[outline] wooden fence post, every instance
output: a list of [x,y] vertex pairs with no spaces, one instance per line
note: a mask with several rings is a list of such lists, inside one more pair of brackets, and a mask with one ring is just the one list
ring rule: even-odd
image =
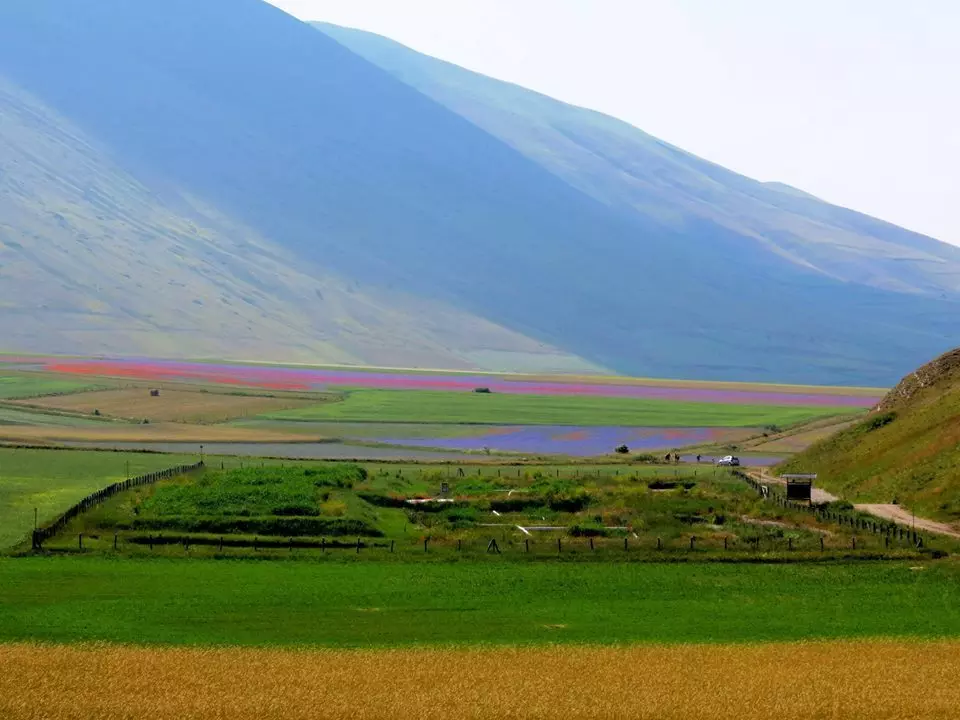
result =
[[393,540],[391,540],[390,545],[390,553],[392,554],[394,551],[394,545],[395,541]]
[[361,544],[361,538],[359,537],[357,538],[356,547],[356,554],[360,554]]
[[81,532],[78,536],[78,546],[81,551],[83,548],[83,535]]
[[321,549],[322,553],[325,553],[326,549],[326,541],[325,537],[323,537],[321,543]]
[[661,537],[657,537],[657,550],[661,550],[662,548],[662,541]]
[[113,548],[116,552],[117,549],[118,539],[118,535],[116,532],[114,535],[114,539]]
[[525,539],[525,552],[528,553],[529,553],[529,539]]
[[592,552],[594,549],[594,538],[591,536],[589,539],[589,545]]
[[695,548],[695,536],[691,536],[690,539],[690,550],[694,550]]
[[561,538],[558,538],[557,541],[558,551],[558,555],[561,554],[562,550],[562,542]]
[[219,547],[218,549],[221,553],[223,550],[223,536],[220,536],[219,543]]
[[458,539],[457,542],[457,551],[460,552],[462,547],[462,539]]
[[627,551],[628,549],[628,538],[626,537],[624,537],[624,551]]
[[426,552],[428,551],[428,547],[429,537],[425,537],[424,540],[424,552]]

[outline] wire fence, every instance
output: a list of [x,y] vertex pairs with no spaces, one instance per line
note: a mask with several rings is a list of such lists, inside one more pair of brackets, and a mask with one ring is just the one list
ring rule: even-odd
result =
[[117,482],[90,494],[79,501],[50,523],[41,528],[35,529],[32,534],[32,547],[36,550],[42,549],[42,544],[62,531],[72,519],[109,499],[118,493],[135,487],[147,485],[193,471],[200,469],[204,466],[204,462],[200,461],[191,465],[182,465],[154,472]]
[[833,523],[856,532],[862,531],[884,536],[889,540],[907,540],[919,549],[924,546],[924,537],[914,529],[905,527],[894,522],[866,516],[852,512],[831,508],[829,504],[820,505],[809,502],[800,502],[788,499],[784,493],[780,493],[769,484],[763,483],[743,471],[737,470],[735,474],[756,490],[762,497],[786,509],[810,513],[823,523]]

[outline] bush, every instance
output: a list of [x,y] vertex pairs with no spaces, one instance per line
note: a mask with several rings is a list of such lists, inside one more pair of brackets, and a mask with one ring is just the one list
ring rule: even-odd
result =
[[507,497],[495,499],[490,501],[490,508],[499,512],[520,512],[532,508],[542,507],[546,504],[544,498],[536,496],[528,496]]
[[383,494],[371,492],[356,492],[357,496],[366,502],[379,507],[392,508],[408,508],[409,506],[404,497]]
[[892,423],[897,417],[896,413],[892,411],[876,415],[863,422],[860,426],[864,432],[871,432]]
[[116,528],[143,531],[175,531],[191,533],[246,534],[291,537],[312,536],[316,537],[352,535],[380,537],[383,533],[363,520],[340,518],[301,517],[172,517],[136,518],[128,523],[117,523]]
[[607,537],[610,533],[608,529],[600,525],[589,523],[572,525],[567,532],[574,537]]

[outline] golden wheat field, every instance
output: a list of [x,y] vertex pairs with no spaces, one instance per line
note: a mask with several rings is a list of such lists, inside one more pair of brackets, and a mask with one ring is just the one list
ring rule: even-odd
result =
[[372,719],[549,718],[623,718],[660,720],[895,719],[960,718],[960,642],[851,641],[847,642],[724,646],[588,648],[356,650],[154,649],[114,646],[43,646],[20,644],[0,646],[0,717],[9,720],[188,720],[286,718]]

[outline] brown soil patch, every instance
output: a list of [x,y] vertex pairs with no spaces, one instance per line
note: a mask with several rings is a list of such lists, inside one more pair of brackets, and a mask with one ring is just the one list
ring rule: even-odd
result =
[[214,423],[271,412],[314,405],[316,400],[281,397],[162,389],[158,397],[151,397],[149,388],[139,387],[124,389],[96,391],[22,401],[17,404],[35,407],[91,414],[98,409],[102,416],[125,419],[147,419],[152,422]]
[[291,434],[282,432],[214,425],[192,425],[177,423],[163,423],[143,425],[104,422],[102,426],[77,428],[46,426],[0,426],[0,442],[21,443],[55,444],[59,442],[128,442],[141,443],[174,442],[209,443],[221,442],[225,443],[316,442],[325,439],[320,437],[309,437],[303,434]]

